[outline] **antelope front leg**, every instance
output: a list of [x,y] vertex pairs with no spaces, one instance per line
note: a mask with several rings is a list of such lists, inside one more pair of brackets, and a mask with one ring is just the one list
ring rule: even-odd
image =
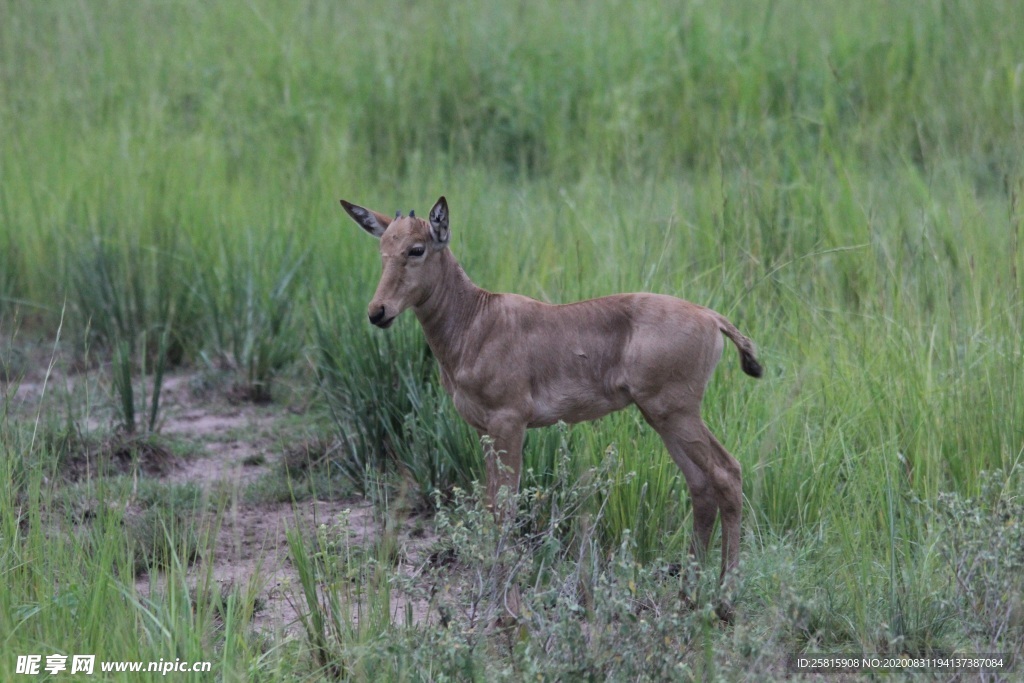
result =
[[506,494],[509,498],[518,491],[522,465],[522,448],[525,435],[525,424],[503,427],[493,427],[486,431],[481,430],[481,440],[484,444],[484,456],[486,468],[486,503],[498,519],[502,519],[509,504],[507,500],[505,505],[499,507],[499,493],[502,486],[506,487]]
[[[516,512],[513,494],[518,492],[522,461],[522,449],[525,433],[525,424],[503,428],[492,428],[485,432],[481,430],[487,476],[486,503],[493,513],[500,527],[505,520],[513,520]],[[519,589],[509,566],[498,564],[499,599],[502,609],[496,625],[507,626],[517,622],[521,609],[521,599]],[[504,486],[506,499],[502,501],[500,491]]]

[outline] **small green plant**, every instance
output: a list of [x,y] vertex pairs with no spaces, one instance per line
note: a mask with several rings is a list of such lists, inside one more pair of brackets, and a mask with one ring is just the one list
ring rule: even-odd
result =
[[134,570],[137,575],[168,568],[173,562],[180,562],[187,567],[198,559],[199,541],[193,520],[179,511],[169,512],[151,506],[143,511],[126,516],[125,523],[125,532],[130,540],[134,559]]
[[378,545],[383,553],[369,554],[352,542],[347,511],[331,525],[321,524],[311,542],[304,539],[299,529],[288,530],[287,536],[292,560],[297,571],[299,596],[295,601],[296,609],[318,667],[335,678],[348,678],[359,672],[364,676],[373,669],[360,660],[361,651],[368,645],[376,645],[382,636],[392,630],[389,569],[392,565],[385,544]]
[[[252,503],[281,502],[299,502],[309,500],[343,500],[351,498],[357,493],[352,481],[334,463],[341,458],[339,441],[331,435],[326,434],[320,437],[299,441],[288,446],[282,459],[268,472],[247,486],[244,493],[244,499]],[[256,465],[265,464],[263,454],[255,454],[242,463]]]
[[210,345],[201,352],[211,367],[228,367],[242,377],[234,393],[237,397],[257,403],[266,403],[272,399],[272,387],[275,377],[298,358],[302,342],[297,313],[298,296],[301,291],[299,276],[306,262],[307,252],[298,252],[290,242],[278,252],[269,245],[257,246],[255,235],[250,231],[245,234],[245,249],[240,249],[223,234],[215,260],[200,271],[196,292],[203,309],[206,335]]
[[[161,395],[167,364],[167,358],[169,331],[165,329],[159,336],[152,373],[150,397],[147,402],[146,385],[147,372],[145,352],[136,354],[127,340],[118,340],[114,346],[112,368],[112,387],[115,398],[119,428],[129,435],[134,435],[140,425],[134,387],[136,366],[135,359],[140,359],[141,365],[139,369],[140,380],[139,384],[142,390],[141,407],[145,410],[143,426],[146,433],[157,432]],[[140,340],[140,346],[145,349],[147,336],[144,332]]]

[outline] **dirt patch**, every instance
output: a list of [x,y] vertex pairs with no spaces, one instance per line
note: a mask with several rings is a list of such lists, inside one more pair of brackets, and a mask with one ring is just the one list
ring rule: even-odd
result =
[[[323,524],[333,531],[344,516],[348,541],[354,546],[369,547],[380,537],[382,526],[374,517],[373,505],[363,500],[244,503],[243,488],[265,476],[285,476],[283,463],[301,444],[282,436],[281,422],[289,415],[282,406],[243,404],[221,397],[198,396],[191,388],[197,382],[192,375],[171,376],[165,384],[164,415],[160,433],[173,439],[182,439],[194,445],[196,452],[161,477],[171,483],[193,483],[239,503],[223,511],[215,522],[218,526],[213,552],[189,571],[194,577],[202,577],[207,570],[221,588],[247,586],[258,592],[260,608],[254,616],[253,627],[259,630],[296,634],[301,631],[295,597],[302,594],[291,558],[286,532],[296,530],[307,540],[307,547],[313,553],[315,532]],[[400,556],[404,562],[419,556],[417,549],[430,542],[425,536],[412,540],[404,530],[399,533]],[[393,591],[391,605],[396,614],[404,614],[408,600]],[[425,605],[411,604],[412,617],[419,622],[427,617]],[[149,577],[139,583],[139,590],[148,590]]]
[[[212,553],[191,568],[190,573],[197,581],[209,571],[224,595],[231,586],[253,588],[258,596],[258,608],[253,617],[252,628],[275,633],[298,633],[300,627],[295,596],[301,594],[296,572],[291,560],[287,537],[288,530],[296,530],[305,537],[311,536],[320,524],[333,524],[348,509],[350,522],[368,529],[373,526],[372,512],[366,504],[353,508],[353,504],[334,501],[308,501],[294,506],[289,503],[242,506],[227,510],[219,520],[220,525]],[[145,577],[136,584],[141,594],[148,594],[152,577]]]
[[281,456],[264,435],[274,430],[274,425],[283,411],[281,407],[269,406],[239,405],[215,396],[198,397],[192,387],[197,384],[195,375],[181,375],[168,378],[164,386],[163,413],[160,429],[161,434],[173,439],[183,439],[195,446],[194,456],[186,460],[168,478],[177,483],[189,482],[202,486],[226,485],[243,486],[268,473]]

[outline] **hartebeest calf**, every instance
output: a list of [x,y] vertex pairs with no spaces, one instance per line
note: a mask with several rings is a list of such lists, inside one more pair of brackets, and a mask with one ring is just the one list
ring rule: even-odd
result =
[[692,499],[694,527],[690,550],[697,559],[705,556],[716,515],[721,512],[722,546],[722,579],[738,565],[742,500],[741,466],[706,427],[700,415],[701,397],[723,350],[723,333],[738,347],[743,371],[756,378],[763,374],[751,341],[722,315],[707,308],[671,296],[647,293],[619,294],[565,305],[550,305],[520,295],[492,293],[474,285],[449,250],[449,214],[446,199],[441,196],[425,220],[414,215],[390,217],[341,200],[344,209],[365,230],[379,239],[383,271],[368,311],[370,323],[385,329],[406,309],[412,308],[439,363],[442,382],[460,415],[482,435],[491,437],[500,464],[492,457],[486,461],[488,503],[494,505],[501,485],[518,491],[526,428],[592,420],[634,404],[663,440],[671,456],[683,473]]

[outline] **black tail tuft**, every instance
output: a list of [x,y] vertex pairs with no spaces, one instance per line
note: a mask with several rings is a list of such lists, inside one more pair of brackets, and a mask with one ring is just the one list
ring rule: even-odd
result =
[[741,366],[743,371],[748,375],[759,379],[763,374],[763,368],[753,354],[747,351],[741,351]]

